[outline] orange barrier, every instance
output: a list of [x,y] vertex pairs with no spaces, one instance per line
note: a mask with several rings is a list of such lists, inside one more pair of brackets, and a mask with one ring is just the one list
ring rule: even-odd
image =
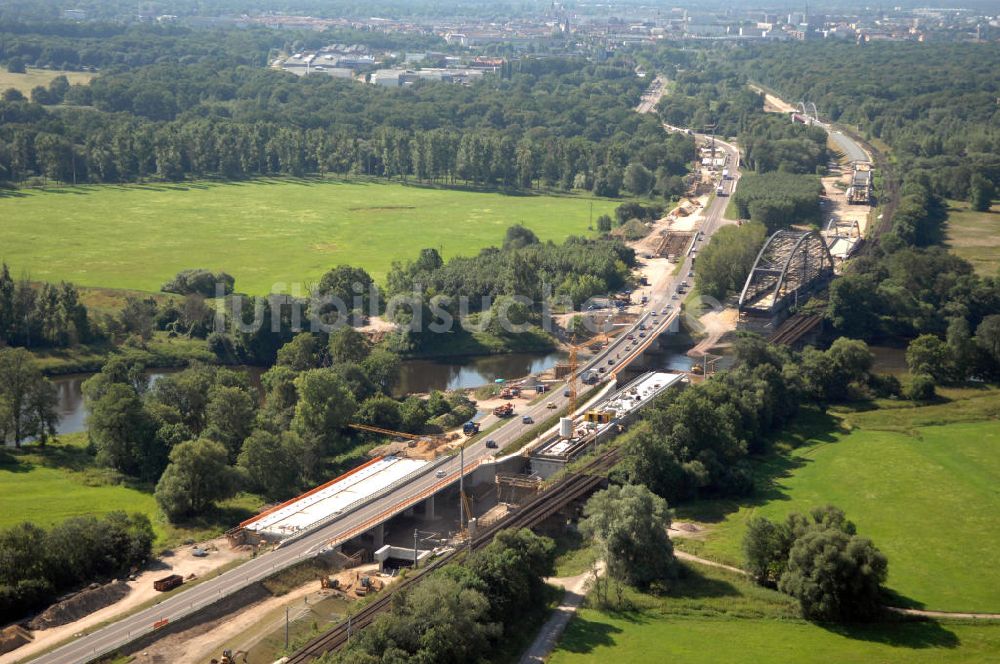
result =
[[165,627],[169,623],[169,619],[164,618],[154,622],[152,626],[154,630],[159,629]]
[[372,459],[339,476],[296,497],[288,500],[240,523],[239,526],[241,528],[258,520],[287,506],[314,494],[346,478],[385,458],[380,456]]

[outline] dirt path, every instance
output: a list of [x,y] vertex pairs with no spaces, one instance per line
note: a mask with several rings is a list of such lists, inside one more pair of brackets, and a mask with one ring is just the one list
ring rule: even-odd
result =
[[[570,620],[584,600],[588,586],[596,577],[592,570],[573,577],[559,578],[550,578],[546,581],[555,585],[560,585],[566,590],[562,601],[543,626],[532,644],[519,660],[519,664],[538,664],[544,661],[551,653]],[[598,563],[597,575],[603,573],[604,567],[603,563]]]
[[738,318],[737,309],[727,308],[719,311],[711,311],[705,314],[698,319],[706,336],[686,353],[691,357],[701,357],[709,353],[711,349],[718,345],[721,338],[726,334],[736,329]]

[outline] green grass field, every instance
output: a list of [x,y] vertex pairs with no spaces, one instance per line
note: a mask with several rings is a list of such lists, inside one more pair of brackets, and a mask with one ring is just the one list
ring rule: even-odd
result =
[[134,486],[126,482],[120,483],[110,474],[93,466],[93,458],[85,452],[86,433],[63,435],[57,441],[52,441],[44,449],[31,445],[19,451],[0,451],[0,531],[25,520],[46,528],[73,516],[93,515],[99,517],[111,511],[141,512],[149,516],[157,536],[157,547],[171,546],[190,538],[199,539],[221,533],[260,507],[261,501],[253,496],[241,495],[222,504],[215,514],[198,522],[179,527],[167,523],[157,506],[150,487]]
[[87,84],[96,74],[88,72],[81,72],[39,69],[28,66],[26,73],[22,74],[9,73],[5,68],[0,71],[0,92],[9,88],[15,88],[27,96],[34,87],[39,86],[47,87],[51,80],[60,75],[65,75],[70,84]]
[[627,593],[636,609],[620,612],[583,608],[571,622],[548,663],[569,664],[580,662],[626,662],[636,664],[670,662],[717,664],[867,662],[906,664],[997,661],[1000,656],[1000,622],[971,624],[954,621],[895,622],[861,626],[818,625],[799,619],[794,601],[775,591],[760,588],[729,572],[693,565],[665,597]]
[[972,263],[978,273],[984,275],[995,276],[1000,268],[1000,204],[994,204],[989,212],[976,212],[971,210],[968,202],[951,200],[948,203],[948,218],[946,228],[946,243],[954,253]]
[[331,267],[343,263],[364,267],[378,280],[383,279],[394,260],[415,259],[421,248],[438,247],[445,257],[474,254],[486,246],[501,244],[506,228],[518,222],[530,227],[543,240],[561,240],[571,234],[587,234],[591,215],[611,214],[619,202],[579,196],[521,195],[441,189],[375,181],[353,181],[276,179],[228,183],[200,183],[69,187],[19,191],[0,197],[0,257],[18,274],[26,272],[36,280],[70,280],[81,285],[155,291],[182,268],[224,270],[235,276],[237,291],[259,294],[270,292],[274,283],[314,283]]
[[871,538],[889,559],[889,588],[898,595],[895,603],[947,611],[1000,612],[1000,569],[992,563],[1000,546],[1000,528],[995,517],[1000,507],[1000,393],[993,390],[952,390],[953,401],[924,407],[894,407],[842,414],[843,420],[819,414],[803,418],[778,443],[792,450],[771,456],[757,465],[758,497],[747,502],[709,501],[679,507],[679,516],[709,523],[710,530],[704,540],[683,540],[677,545],[695,554],[736,565],[742,565],[741,543],[747,519],[754,514],[782,520],[789,512],[829,503],[840,506],[857,525],[860,533]]

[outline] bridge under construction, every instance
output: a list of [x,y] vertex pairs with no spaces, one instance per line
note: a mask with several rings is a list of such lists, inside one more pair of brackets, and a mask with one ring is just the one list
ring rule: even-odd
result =
[[739,298],[740,326],[767,331],[782,318],[787,310],[827,284],[834,274],[834,262],[824,238],[815,230],[805,231],[779,230],[769,237],[759,252]]

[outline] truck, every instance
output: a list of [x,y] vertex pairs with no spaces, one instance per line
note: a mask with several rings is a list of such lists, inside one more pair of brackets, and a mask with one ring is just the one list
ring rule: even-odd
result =
[[504,418],[514,416],[514,406],[510,402],[505,404],[501,405],[494,408],[493,413],[496,417]]
[[716,189],[716,195],[721,197],[727,195],[726,192],[725,188],[721,183]]
[[723,180],[727,180],[731,179],[730,173],[729,169],[723,169],[722,174],[722,178]]
[[182,576],[178,574],[172,574],[155,580],[153,586],[156,591],[165,592],[173,589],[183,584],[184,580]]
[[479,433],[480,429],[480,423],[471,421],[468,421],[463,426],[463,433],[467,436],[471,436]]

